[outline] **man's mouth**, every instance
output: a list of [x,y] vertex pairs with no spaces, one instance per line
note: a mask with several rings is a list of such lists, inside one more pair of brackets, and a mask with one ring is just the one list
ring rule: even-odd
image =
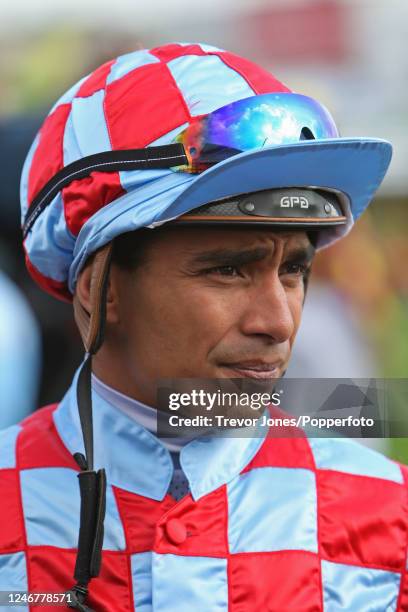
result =
[[266,380],[280,377],[282,361],[270,363],[257,361],[244,361],[246,362],[241,362],[226,364],[221,364],[221,368],[229,370],[231,378],[237,377],[242,378],[240,377],[250,378],[258,380]]

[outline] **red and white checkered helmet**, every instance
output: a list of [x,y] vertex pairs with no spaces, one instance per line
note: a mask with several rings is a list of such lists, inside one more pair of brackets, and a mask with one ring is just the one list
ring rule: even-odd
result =
[[[391,146],[383,141],[365,138],[344,139],[336,138],[281,144],[239,154],[197,175],[165,169],[102,171],[95,170],[83,178],[72,178],[35,218],[24,238],[27,266],[35,281],[48,292],[61,299],[71,300],[78,274],[89,255],[122,233],[165,222],[207,202],[234,194],[298,185],[332,188],[347,195],[349,225],[340,232],[344,234],[369,203],[384,176],[391,157]],[[30,207],[46,185],[60,172],[74,162],[102,152],[141,148],[168,144],[196,118],[239,100],[269,93],[290,93],[289,89],[268,72],[250,61],[231,53],[208,45],[178,43],[127,54],[104,64],[75,85],[59,99],[46,118],[31,147],[24,166],[21,185],[22,222],[30,215]]]

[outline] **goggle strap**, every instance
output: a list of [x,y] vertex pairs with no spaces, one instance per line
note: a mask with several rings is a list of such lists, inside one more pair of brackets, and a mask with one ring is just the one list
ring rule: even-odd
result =
[[174,143],[169,145],[155,146],[138,149],[107,151],[84,157],[66,166],[52,177],[34,198],[26,215],[23,226],[23,238],[25,239],[37,218],[61,190],[73,181],[89,176],[93,171],[104,172],[114,172],[128,170],[170,168],[174,166],[185,165],[188,161],[183,144],[179,143]]

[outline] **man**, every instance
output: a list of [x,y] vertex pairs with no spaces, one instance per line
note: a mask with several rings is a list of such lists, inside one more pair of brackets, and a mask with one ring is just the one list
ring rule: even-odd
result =
[[261,435],[247,438],[200,436],[190,441],[159,441],[154,432],[159,378],[241,378],[259,382],[279,377],[285,371],[300,319],[313,251],[344,235],[372,198],[390,163],[390,144],[370,138],[340,139],[332,117],[318,102],[295,93],[250,61],[207,45],[173,44],[124,56],[104,65],[72,88],[52,109],[28,155],[22,178],[23,233],[28,268],[38,284],[57,297],[72,300],[87,356],[60,404],[42,409],[19,425],[2,433],[0,590],[67,593],[70,607],[107,611],[150,610],[250,611],[267,610],[403,610],[408,608],[406,576],[407,512],[406,469],[371,450],[345,440]]

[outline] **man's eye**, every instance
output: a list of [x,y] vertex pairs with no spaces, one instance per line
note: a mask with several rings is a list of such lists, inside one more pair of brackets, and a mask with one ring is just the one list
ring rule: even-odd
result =
[[236,276],[241,276],[241,274],[238,268],[234,266],[220,266],[216,267],[210,268],[204,271],[207,274],[217,274],[223,276],[235,277]]
[[293,263],[291,264],[287,264],[284,268],[282,272],[284,274],[293,274],[301,276],[305,276],[308,272],[310,266],[307,264],[303,264]]

